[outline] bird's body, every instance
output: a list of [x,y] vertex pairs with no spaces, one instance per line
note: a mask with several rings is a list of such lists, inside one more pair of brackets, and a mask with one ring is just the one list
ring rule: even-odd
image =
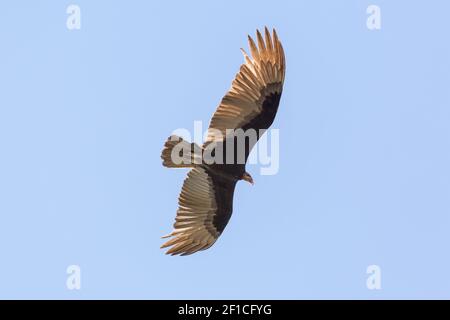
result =
[[283,48],[274,29],[272,37],[266,27],[264,40],[259,30],[257,33],[258,47],[249,36],[251,58],[243,51],[246,61],[241,67],[229,91],[223,98],[211,120],[206,141],[201,147],[193,143],[189,143],[176,136],[170,136],[162,152],[163,166],[175,168],[192,168],[184,182],[179,198],[179,206],[173,232],[165,237],[172,237],[161,248],[171,247],[166,253],[185,255],[210,248],[223,231],[231,216],[233,207],[233,197],[236,184],[240,179],[253,183],[253,179],[245,170],[245,164],[253,146],[274,121],[281,96],[285,72],[285,61]]

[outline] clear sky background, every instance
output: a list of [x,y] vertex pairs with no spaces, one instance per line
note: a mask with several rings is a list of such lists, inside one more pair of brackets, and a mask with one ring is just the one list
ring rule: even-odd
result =
[[[77,1],[3,1],[0,8],[0,298],[164,298],[255,298],[278,299],[317,298],[450,298],[450,82],[449,1],[328,0],[312,1]],[[242,62],[240,47],[247,47],[246,36],[265,26],[276,27],[286,52],[287,72],[281,105],[273,128],[280,128],[280,171],[274,176],[260,176],[258,164],[248,167],[257,184],[238,183],[233,216],[223,235],[211,249],[185,258],[163,255],[160,236],[170,232],[185,171],[162,168],[160,154],[165,139],[177,128],[193,129],[194,119],[207,123]],[[371,3],[381,6],[381,30],[371,31],[366,27],[366,9]],[[66,26],[66,7],[73,3],[81,7],[81,29],[69,31]],[[66,289],[66,268],[71,264],[81,266],[81,290]],[[381,267],[381,290],[368,290],[366,269],[370,264]]]

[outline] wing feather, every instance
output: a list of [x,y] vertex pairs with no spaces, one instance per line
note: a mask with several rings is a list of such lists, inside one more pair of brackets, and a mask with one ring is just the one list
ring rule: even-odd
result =
[[175,255],[179,254],[186,255],[208,248],[215,243],[226,225],[215,224],[215,219],[219,216],[225,215],[225,219],[219,219],[226,223],[231,215],[231,211],[232,203],[224,203],[216,200],[216,191],[228,196],[226,201],[232,202],[235,182],[228,184],[224,183],[216,184],[214,178],[204,167],[194,167],[188,174],[183,184],[182,190],[179,197],[179,206],[173,227],[175,228],[171,233],[163,238],[171,238],[162,245],[161,248],[171,248],[165,253]]
[[257,45],[250,35],[248,39],[251,57],[247,54],[245,50],[241,49],[245,59],[245,63],[240,68],[228,92],[223,98],[211,120],[205,145],[214,141],[224,140],[226,137],[227,129],[238,129],[244,127],[252,119],[256,117],[264,111],[262,107],[266,98],[270,95],[276,93],[281,94],[285,72],[285,62],[284,53],[281,43],[275,30],[271,34],[266,27],[264,33],[264,37],[258,29],[257,32]]

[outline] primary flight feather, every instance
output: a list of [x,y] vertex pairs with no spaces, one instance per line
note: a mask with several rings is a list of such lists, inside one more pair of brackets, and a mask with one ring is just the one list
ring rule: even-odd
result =
[[[171,238],[160,247],[170,249],[165,253],[175,255],[186,255],[207,249],[213,245],[225,228],[232,214],[233,196],[237,181],[244,180],[253,184],[253,179],[245,170],[245,164],[252,148],[264,132],[274,122],[282,92],[285,75],[285,58],[283,48],[274,29],[271,35],[266,27],[263,36],[257,29],[257,44],[249,35],[250,56],[242,49],[245,60],[232,83],[231,88],[222,99],[210,122],[207,138],[203,146],[187,142],[176,136],[169,137],[162,152],[163,165],[172,168],[191,168],[184,182],[179,198],[179,203],[173,231],[163,238]],[[255,139],[245,139],[243,153],[239,155],[238,138],[235,133],[239,131],[246,132],[253,129],[256,134]],[[203,156],[206,152],[216,160],[220,158],[223,161],[207,162]],[[181,161],[174,161],[174,155],[180,157]],[[226,161],[229,156],[233,161]],[[245,161],[239,161],[240,157]]]

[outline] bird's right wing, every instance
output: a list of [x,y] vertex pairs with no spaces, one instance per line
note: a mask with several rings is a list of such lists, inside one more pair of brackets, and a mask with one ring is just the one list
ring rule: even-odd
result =
[[273,30],[272,36],[266,27],[264,38],[258,30],[257,33],[257,46],[250,36],[248,37],[251,56],[250,58],[242,49],[246,61],[241,67],[234,80],[230,89],[222,100],[211,120],[205,145],[210,144],[211,142],[224,140],[227,133],[227,129],[241,129],[246,130],[251,128],[256,130],[263,129],[267,129],[272,123],[276,114],[285,76],[285,57],[283,48],[275,30]]
[[165,253],[175,255],[179,254],[184,255],[191,254],[201,250],[204,250],[212,246],[221,234],[231,217],[233,197],[236,181],[231,181],[212,174],[202,167],[195,167],[189,172],[187,177],[184,182],[179,198],[179,206],[174,225],[174,231],[165,237],[172,237],[160,248],[172,247]]

